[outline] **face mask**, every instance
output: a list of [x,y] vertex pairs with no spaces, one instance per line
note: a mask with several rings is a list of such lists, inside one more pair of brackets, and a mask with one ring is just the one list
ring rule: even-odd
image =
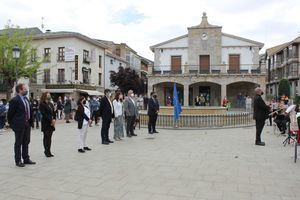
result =
[[261,95],[264,95],[264,92],[262,92]]
[[131,94],[131,97],[134,97],[134,94]]
[[153,95],[154,98],[157,98],[157,95]]
[[123,99],[123,96],[119,96],[119,99]]
[[82,103],[85,105],[86,104],[86,100],[85,99]]
[[27,96],[28,95],[28,91],[24,91],[23,96]]

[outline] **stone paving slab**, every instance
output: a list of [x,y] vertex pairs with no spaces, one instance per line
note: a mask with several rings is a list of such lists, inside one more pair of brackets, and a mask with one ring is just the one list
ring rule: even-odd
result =
[[138,137],[126,138],[122,141],[106,146],[100,145],[100,127],[93,127],[88,130],[88,142],[93,151],[83,154],[79,154],[76,147],[78,134],[75,123],[67,124],[59,123],[53,137],[53,150],[54,158],[47,158],[43,155],[42,136],[40,130],[33,130],[30,148],[32,160],[36,161],[38,165],[21,168],[14,167],[13,150],[14,137],[11,131],[0,135],[0,200],[4,199],[15,200],[21,199],[42,200],[100,200],[214,200],[300,200],[300,161],[293,164],[293,146],[282,147],[284,137],[273,134],[272,127],[265,127],[263,137],[268,146],[262,147],[254,145],[254,127],[232,129],[202,130],[158,130],[161,132],[153,136],[149,136],[146,129],[137,130]]

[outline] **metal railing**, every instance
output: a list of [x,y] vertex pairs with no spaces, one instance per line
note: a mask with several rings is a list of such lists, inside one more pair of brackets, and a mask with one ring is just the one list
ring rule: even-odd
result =
[[262,72],[258,69],[259,65],[251,64],[244,64],[239,66],[241,68],[236,70],[228,69],[230,67],[227,65],[212,65],[207,69],[202,69],[197,65],[183,65],[178,69],[174,70],[174,67],[172,70],[172,66],[168,65],[165,65],[155,66],[154,65],[152,74],[157,75],[162,74],[160,75],[180,74],[258,74]]
[[[175,124],[175,122],[172,114],[159,114],[156,125],[163,128],[170,128],[176,125],[181,128],[217,128],[238,127],[251,126],[255,124],[252,118],[252,114],[248,112],[244,112],[242,113],[229,113],[225,114],[203,115],[193,115],[181,114],[178,123]],[[140,119],[140,123],[143,127],[148,125],[148,117],[146,113],[140,113],[139,117]]]

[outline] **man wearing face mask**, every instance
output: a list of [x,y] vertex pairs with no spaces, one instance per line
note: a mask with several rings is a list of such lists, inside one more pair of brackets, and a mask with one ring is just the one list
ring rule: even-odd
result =
[[151,98],[149,99],[148,108],[148,114],[149,118],[148,125],[148,132],[149,134],[158,133],[156,130],[156,123],[158,115],[159,109],[159,104],[157,98],[157,94],[155,92],[151,92]]
[[133,90],[129,90],[128,93],[128,99],[127,97],[124,103],[124,110],[127,122],[126,125],[126,129],[127,137],[136,136],[137,136],[134,132],[134,125],[136,118],[138,115],[138,111],[136,103],[134,99],[134,95]]
[[99,115],[102,119],[102,125],[101,132],[102,144],[107,145],[111,143],[113,143],[114,142],[109,139],[109,132],[110,124],[112,120],[114,113],[113,106],[111,100],[110,101],[111,96],[111,92],[109,89],[105,89],[104,94],[105,95],[101,100],[99,111]]
[[[23,167],[27,164],[36,164],[35,162],[31,161],[28,152],[28,148],[30,141],[30,135],[31,127],[33,127],[33,115],[32,108],[29,101],[27,97],[28,91],[24,84],[18,84],[16,87],[16,91],[17,95],[9,102],[9,108],[7,116],[9,124],[15,134],[15,145],[14,143],[15,161],[17,167]],[[21,160],[21,155],[23,159],[23,163]]]
[[256,94],[254,98],[254,113],[253,117],[256,123],[256,139],[255,144],[261,146],[265,146],[265,143],[261,141],[261,135],[263,128],[265,124],[265,120],[267,119],[270,112],[270,107],[267,106],[263,100],[261,96],[264,94],[261,88],[257,87],[259,88],[254,89]]

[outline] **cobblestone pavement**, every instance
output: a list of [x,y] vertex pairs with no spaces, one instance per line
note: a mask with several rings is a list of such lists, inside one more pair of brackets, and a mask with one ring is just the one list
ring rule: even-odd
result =
[[52,150],[55,158],[47,158],[43,155],[42,136],[40,130],[33,130],[30,148],[32,160],[36,161],[38,165],[19,168],[14,165],[13,154],[14,137],[11,131],[0,135],[0,199],[11,200],[43,199],[64,200],[145,200],[212,200],[300,200],[300,161],[293,164],[293,146],[282,147],[283,136],[274,135],[272,127],[265,127],[263,137],[267,147],[254,146],[254,127],[247,128],[206,130],[158,130],[161,132],[153,136],[149,136],[146,129],[137,130],[138,137],[126,138],[122,141],[106,146],[100,145],[100,127],[93,127],[88,130],[88,142],[93,151],[82,154],[77,153],[77,131],[75,123],[57,125],[57,130],[54,134]]

